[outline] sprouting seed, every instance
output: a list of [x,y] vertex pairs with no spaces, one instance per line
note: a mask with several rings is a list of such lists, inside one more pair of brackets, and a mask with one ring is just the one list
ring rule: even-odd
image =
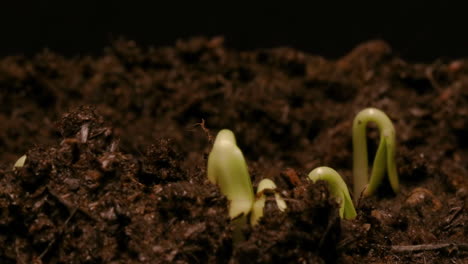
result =
[[15,168],[19,168],[23,167],[26,161],[27,157],[28,156],[24,155],[18,159],[15,163],[13,167],[13,169]]
[[[276,184],[272,180],[268,179],[263,179],[259,184],[257,188],[257,198],[253,205],[250,220],[251,225],[254,227],[263,216],[264,206],[265,206],[266,198],[264,192],[266,190],[276,190]],[[287,206],[285,202],[282,198],[279,193],[275,192],[275,199],[278,209],[283,212],[286,210]]]

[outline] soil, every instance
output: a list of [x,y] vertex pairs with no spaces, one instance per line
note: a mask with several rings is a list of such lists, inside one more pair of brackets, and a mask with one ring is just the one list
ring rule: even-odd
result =
[[[196,38],[177,42],[174,47],[142,48],[131,41],[121,40],[104,50],[101,56],[68,58],[46,51],[32,58],[19,56],[2,58],[0,64],[0,263],[452,263],[468,263],[468,60],[436,61],[430,64],[409,63],[396,56],[382,40],[364,43],[339,60],[330,60],[289,48],[248,51],[237,51],[225,47],[222,37],[211,38]],[[394,195],[386,182],[376,195],[359,201],[356,220],[340,220],[336,202],[329,197],[326,183],[313,184],[306,180],[307,173],[317,166],[330,166],[337,170],[352,187],[352,165],[351,126],[355,113],[370,105],[382,109],[393,121],[398,135],[397,163],[401,184],[401,192]],[[254,186],[263,178],[273,178],[288,205],[286,213],[280,212],[273,201],[267,201],[265,215],[258,226],[244,228],[246,241],[233,245],[226,198],[206,178],[206,162],[215,134],[224,127],[233,131],[248,163]],[[371,161],[379,140],[377,128],[370,126],[368,135]],[[24,154],[28,156],[24,167],[12,169],[13,162]]]

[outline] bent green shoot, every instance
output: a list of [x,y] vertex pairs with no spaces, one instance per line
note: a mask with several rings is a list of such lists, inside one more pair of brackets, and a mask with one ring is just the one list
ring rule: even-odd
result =
[[[257,222],[263,217],[263,213],[266,200],[266,197],[264,193],[265,190],[276,190],[276,185],[272,180],[268,179],[263,179],[259,184],[257,188],[257,198],[253,206],[251,214],[250,222],[252,226],[254,226],[259,223]],[[279,193],[275,192],[275,199],[278,209],[283,212],[286,210],[287,206],[285,202],[282,198]]]
[[[399,183],[395,160],[395,130],[391,121],[385,113],[378,109],[374,108],[368,108],[359,112],[355,118],[353,124],[352,134],[353,142],[353,166],[354,188],[354,197],[356,202],[361,195],[365,197],[373,194],[381,183],[386,171],[392,188],[395,193],[399,191]],[[368,122],[375,122],[380,132],[380,141],[374,161],[370,179],[368,179],[368,159],[366,135],[366,127]]]
[[253,190],[251,181],[245,160],[241,150],[237,147],[235,137],[232,131],[223,128],[218,134],[214,142],[213,148],[208,158],[208,179],[213,183],[218,185],[222,193],[226,196],[230,203],[229,210],[229,215],[232,220],[240,216],[246,217],[249,213],[252,207],[254,200]]
[[327,181],[328,185],[331,196],[335,198],[340,205],[339,214],[341,218],[350,219],[354,219],[357,215],[351,198],[346,184],[343,180],[341,176],[333,169],[328,167],[318,167],[310,172],[308,176],[311,181],[315,182],[319,180]]

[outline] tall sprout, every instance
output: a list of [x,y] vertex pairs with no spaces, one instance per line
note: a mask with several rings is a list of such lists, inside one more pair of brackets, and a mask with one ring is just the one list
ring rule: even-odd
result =
[[[386,171],[392,188],[395,192],[399,192],[399,183],[395,160],[395,130],[391,121],[385,113],[378,109],[374,108],[368,108],[359,112],[355,118],[353,124],[352,134],[353,140],[353,166],[354,188],[354,194],[355,202],[362,195],[365,197],[373,194],[381,183]],[[369,122],[375,122],[380,132],[380,141],[374,161],[370,178],[368,180],[368,157],[366,135],[366,127]]]
[[212,150],[209,155],[207,169],[208,179],[213,183],[218,185],[222,193],[226,196],[229,201],[229,215],[234,225],[234,239],[235,243],[243,240],[243,236],[239,229],[247,223],[247,216],[252,208],[254,200],[253,190],[251,181],[243,154],[236,144],[235,136],[232,131],[225,129],[219,132],[215,140]]

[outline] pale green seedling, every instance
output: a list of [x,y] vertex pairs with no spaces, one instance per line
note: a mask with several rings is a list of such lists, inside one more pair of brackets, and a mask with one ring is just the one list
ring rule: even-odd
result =
[[[365,197],[373,194],[381,183],[386,172],[389,178],[390,184],[396,194],[399,190],[399,183],[395,160],[395,130],[391,121],[385,113],[378,109],[374,108],[368,108],[359,112],[355,118],[353,124],[352,134],[353,142],[353,166],[354,188],[354,197],[356,202],[361,195]],[[368,157],[366,135],[366,127],[368,122],[375,122],[380,132],[380,141],[374,161],[370,178],[368,178]]]
[[357,215],[351,198],[346,184],[343,180],[341,176],[334,169],[327,167],[318,167],[310,172],[308,176],[311,181],[315,182],[321,180],[326,181],[328,184],[329,190],[332,197],[335,197],[340,206],[339,210],[339,214],[341,218],[350,219],[354,219]]
[[[276,190],[276,185],[272,180],[268,179],[263,179],[259,184],[257,188],[257,198],[253,206],[250,219],[251,226],[255,226],[263,215],[264,208],[266,200],[266,197],[264,193],[265,190]],[[283,212],[286,210],[287,206],[285,202],[282,198],[279,193],[275,192],[274,194],[276,203],[279,210]]]
[[223,128],[218,134],[216,138],[211,152],[208,159],[208,179],[213,183],[218,185],[222,193],[227,197],[230,202],[229,213],[230,218],[233,219],[243,214],[245,216],[249,213],[252,207],[254,200],[253,190],[251,181],[245,160],[241,150],[237,147],[235,137],[232,131]]
[[207,169],[208,179],[213,183],[218,185],[222,193],[226,196],[229,201],[229,215],[232,221],[233,227],[233,240],[235,244],[245,240],[241,230],[247,223],[247,216],[252,208],[254,200],[253,188],[244,157],[240,149],[237,147],[235,137],[232,131],[223,128],[218,134],[214,142],[213,148],[209,155]]

